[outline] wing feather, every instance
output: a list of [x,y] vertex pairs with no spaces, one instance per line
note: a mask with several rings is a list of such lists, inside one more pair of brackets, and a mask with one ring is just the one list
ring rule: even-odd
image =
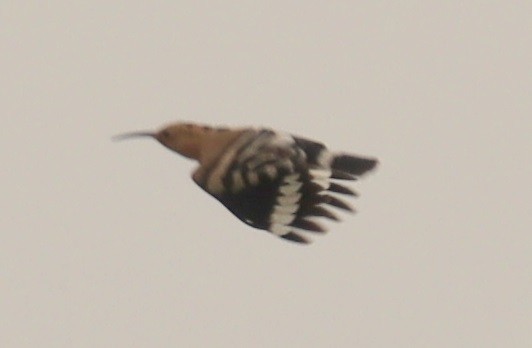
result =
[[[251,137],[248,133],[246,141],[236,142],[241,148],[229,150],[230,157],[226,155],[220,162],[221,168],[215,165],[206,175],[207,179],[197,183],[206,191],[215,197],[237,217],[245,223],[256,228],[266,230],[287,240],[300,243],[309,243],[308,239],[302,236],[299,231],[323,233],[327,230],[312,218],[322,217],[337,221],[338,217],[322,205],[327,205],[349,211],[353,210],[347,203],[327,193],[328,191],[352,196],[356,194],[347,187],[331,182],[335,177],[350,180],[355,179],[350,174],[332,170],[328,163],[332,160],[328,157],[326,148],[321,144],[305,140],[269,130],[259,130]],[[216,186],[216,190],[212,190],[213,185],[201,184],[210,182],[223,183],[223,187]],[[213,178],[208,175],[220,175],[220,178]]]

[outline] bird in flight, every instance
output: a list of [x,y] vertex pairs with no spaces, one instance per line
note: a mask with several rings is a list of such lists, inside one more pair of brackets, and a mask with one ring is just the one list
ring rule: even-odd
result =
[[324,233],[326,229],[314,219],[320,217],[338,221],[338,217],[330,210],[331,206],[345,211],[354,212],[354,208],[336,195],[357,196],[355,192],[342,184],[342,181],[354,181],[363,174],[375,168],[378,163],[377,159],[342,153],[331,152],[321,143],[275,130],[264,128],[224,128],[181,122],[169,125],[155,132],[135,132],[122,134],[115,137],[116,140],[138,137],[148,137],[156,140],[167,148],[199,163],[192,175],[194,182],[219,201],[238,218],[245,223],[255,228],[265,230],[286,240],[305,244],[310,242],[304,232]]

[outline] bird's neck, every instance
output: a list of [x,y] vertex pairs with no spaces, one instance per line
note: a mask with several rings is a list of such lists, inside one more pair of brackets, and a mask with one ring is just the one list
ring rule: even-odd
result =
[[183,156],[188,158],[191,159],[199,161],[200,159],[201,149],[201,145],[202,141],[201,141],[200,137],[197,137],[193,139],[186,139],[188,140],[182,142],[179,147],[176,151]]

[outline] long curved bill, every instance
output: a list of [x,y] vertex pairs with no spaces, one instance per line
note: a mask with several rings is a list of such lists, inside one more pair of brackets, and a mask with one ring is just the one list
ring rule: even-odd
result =
[[133,132],[121,134],[112,137],[113,140],[118,141],[134,138],[143,137],[149,137],[154,138],[156,134],[152,132],[140,131],[142,132]]

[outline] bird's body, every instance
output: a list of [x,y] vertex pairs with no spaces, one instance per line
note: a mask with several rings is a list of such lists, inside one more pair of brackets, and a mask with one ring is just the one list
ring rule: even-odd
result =
[[357,195],[350,189],[340,184],[336,180],[355,180],[359,176],[373,169],[377,165],[377,160],[353,155],[331,153],[323,144],[281,132],[263,128],[216,128],[188,123],[178,123],[166,127],[155,133],[134,133],[126,134],[121,137],[142,136],[151,136],[168,148],[199,163],[191,178],[204,190],[221,202],[237,217],[245,223],[256,228],[266,230],[285,239],[301,243],[310,242],[300,232],[325,232],[324,228],[311,218],[323,217],[335,220],[339,220],[326,206],[331,206],[349,211],[354,211],[348,204],[331,193],[353,196]]

